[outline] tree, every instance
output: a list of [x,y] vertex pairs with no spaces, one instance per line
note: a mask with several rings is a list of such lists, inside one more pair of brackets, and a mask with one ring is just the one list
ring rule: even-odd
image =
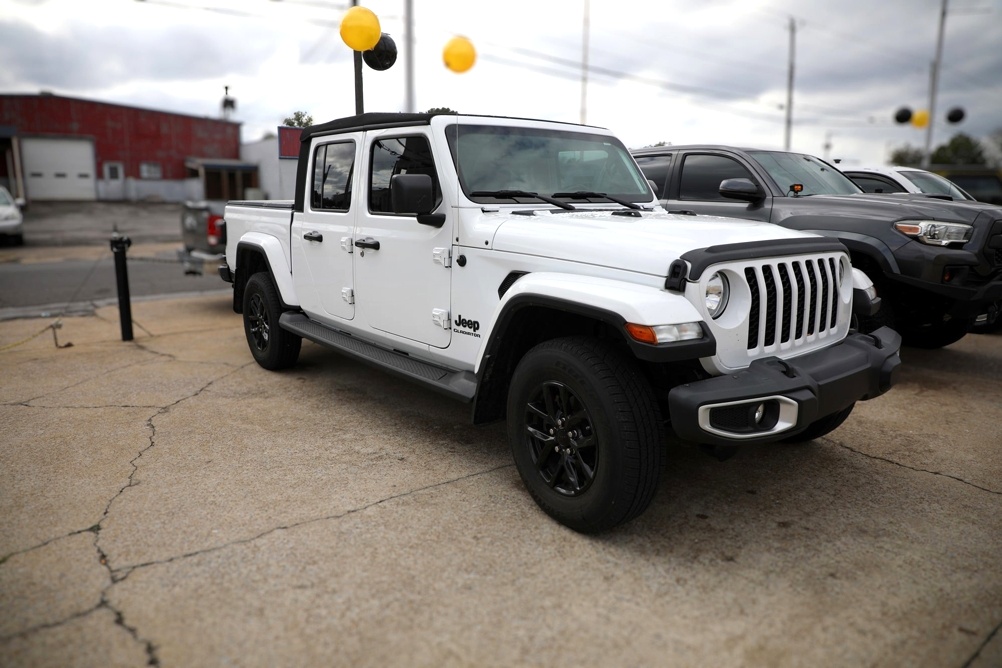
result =
[[458,112],[447,107],[435,107],[428,109],[426,113],[433,114],[431,113],[453,114],[457,114]]
[[[983,146],[977,139],[963,133],[957,133],[948,142],[937,147],[930,156],[931,164],[950,165],[985,165],[989,163]],[[890,157],[891,163],[895,165],[918,167],[922,165],[923,153],[922,149],[908,145],[893,151]]]
[[948,143],[937,148],[933,153],[930,160],[931,164],[974,165],[986,165],[987,161],[983,150],[980,144],[975,138],[963,133],[957,133]]
[[910,146],[905,146],[894,150],[890,157],[892,165],[918,167],[922,164],[923,153],[922,149]]
[[292,116],[285,118],[283,122],[283,125],[291,127],[305,127],[313,125],[313,117],[304,111],[295,111]]

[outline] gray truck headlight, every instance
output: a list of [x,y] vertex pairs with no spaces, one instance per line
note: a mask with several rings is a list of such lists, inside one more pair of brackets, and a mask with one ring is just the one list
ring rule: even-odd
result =
[[951,223],[936,221],[901,221],[893,225],[898,231],[923,243],[929,245],[946,246],[952,243],[963,244],[970,240],[973,230],[972,226],[959,223]]
[[708,280],[704,297],[705,306],[711,318],[715,319],[721,315],[726,308],[729,296],[729,284],[726,276],[719,272],[715,272]]

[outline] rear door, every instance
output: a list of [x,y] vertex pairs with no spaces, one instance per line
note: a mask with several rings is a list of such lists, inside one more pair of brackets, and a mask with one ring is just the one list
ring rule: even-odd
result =
[[303,212],[294,212],[291,233],[292,262],[294,280],[302,308],[309,314],[323,321],[352,320],[355,315],[355,301],[353,271],[354,247],[352,243],[354,209],[353,198],[354,172],[360,149],[360,134],[321,138],[314,141],[311,156],[311,177]]

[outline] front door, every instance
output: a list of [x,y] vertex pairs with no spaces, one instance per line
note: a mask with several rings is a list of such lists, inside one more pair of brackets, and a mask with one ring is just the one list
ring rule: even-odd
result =
[[452,221],[449,211],[444,226],[435,227],[418,223],[414,215],[393,214],[390,198],[390,179],[397,174],[426,174],[431,175],[435,190],[437,206],[441,205],[440,179],[427,136],[411,132],[400,135],[389,130],[371,134],[363,166],[367,168],[368,186],[364,206],[357,212],[354,238],[355,254],[356,301],[361,315],[370,327],[414,341],[440,348],[448,347],[451,339],[451,279],[450,258]]
[[735,217],[745,219],[768,221],[770,216],[770,207],[764,205],[762,201],[752,203],[723,197],[718,191],[722,181],[735,178],[746,178],[757,184],[766,193],[766,187],[741,163],[728,156],[695,152],[682,155],[680,159],[676,159],[674,183],[668,185],[668,199],[662,202],[668,211],[690,211],[697,214]]

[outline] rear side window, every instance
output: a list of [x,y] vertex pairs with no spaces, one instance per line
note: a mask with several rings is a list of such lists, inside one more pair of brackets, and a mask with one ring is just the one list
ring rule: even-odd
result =
[[865,193],[896,193],[907,192],[904,188],[891,180],[871,175],[858,175],[854,174],[851,178]]
[[634,156],[645,177],[655,183],[655,198],[662,199],[666,197],[665,191],[672,158],[671,153],[666,155],[646,156]]
[[316,210],[348,211],[350,207],[353,165],[355,156],[355,143],[351,141],[318,145],[314,154],[313,184],[311,198],[311,209]]
[[679,199],[700,200],[726,200],[719,193],[720,185],[723,180],[736,178],[746,178],[754,181],[750,172],[738,162],[728,157],[713,155],[696,154],[685,156],[682,163]]
[[376,213],[393,213],[390,192],[390,181],[393,176],[399,174],[425,174],[431,176],[434,192],[435,208],[441,201],[441,192],[435,165],[427,138],[423,136],[410,136],[395,138],[385,138],[373,143],[371,166],[369,197],[369,211]]

